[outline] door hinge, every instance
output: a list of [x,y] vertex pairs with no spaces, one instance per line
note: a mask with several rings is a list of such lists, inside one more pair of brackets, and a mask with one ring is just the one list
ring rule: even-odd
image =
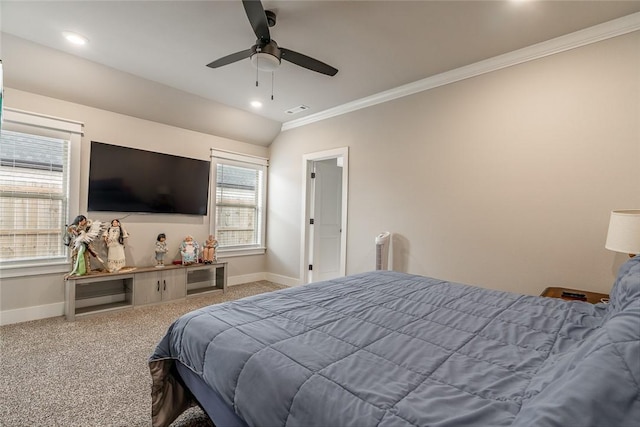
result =
[[310,225],[314,225],[314,219],[310,219],[309,221]]
[[311,173],[311,177],[312,179],[316,178],[316,173],[314,172]]
[[314,270],[313,269],[313,268],[312,264],[309,264],[308,269],[310,271]]

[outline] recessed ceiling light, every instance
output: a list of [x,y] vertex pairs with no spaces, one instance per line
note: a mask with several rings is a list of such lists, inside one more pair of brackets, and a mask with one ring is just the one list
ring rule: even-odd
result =
[[65,31],[64,33],[63,31],[63,36],[70,42],[77,45],[84,45],[88,42],[87,38],[76,33]]
[[250,105],[254,108],[259,109],[257,108],[261,108],[263,104],[259,101],[251,101]]

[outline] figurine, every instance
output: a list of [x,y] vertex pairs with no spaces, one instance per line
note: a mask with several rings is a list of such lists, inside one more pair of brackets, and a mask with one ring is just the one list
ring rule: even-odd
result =
[[128,233],[122,226],[118,219],[113,219],[111,222],[109,227],[104,232],[102,236],[105,243],[108,249],[107,262],[107,270],[111,273],[120,271],[125,266],[124,239],[129,237]]
[[92,245],[93,240],[99,235],[102,229],[102,223],[99,221],[90,221],[83,215],[78,215],[71,224],[67,228],[67,235],[65,239],[65,243],[72,248],[71,254],[72,270],[66,277],[74,275],[82,276],[91,273],[90,255],[94,256],[100,263],[104,264],[104,262],[97,254]]
[[180,251],[183,265],[189,265],[198,262],[199,246],[198,242],[194,240],[192,236],[187,235],[183,241],[180,246]]
[[212,264],[217,262],[216,248],[218,247],[218,242],[213,235],[209,235],[205,243],[203,253],[203,259],[205,264]]
[[161,233],[157,235],[157,240],[155,246],[155,253],[156,267],[160,268],[164,266],[164,257],[168,250],[166,241],[166,237],[165,233]]

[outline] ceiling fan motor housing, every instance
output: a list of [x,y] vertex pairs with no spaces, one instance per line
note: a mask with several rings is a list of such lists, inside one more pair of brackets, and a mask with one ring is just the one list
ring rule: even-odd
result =
[[265,10],[265,14],[267,19],[268,26],[271,27],[275,26],[276,22],[276,13],[270,10]]

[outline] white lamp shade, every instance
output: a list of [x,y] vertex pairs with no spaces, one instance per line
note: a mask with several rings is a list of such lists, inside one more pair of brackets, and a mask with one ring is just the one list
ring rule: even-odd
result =
[[605,247],[610,250],[630,254],[640,254],[640,210],[617,210],[611,212],[609,227]]
[[253,65],[259,69],[263,71],[275,71],[279,67],[281,62],[279,58],[269,53],[259,52],[252,55],[250,59]]

